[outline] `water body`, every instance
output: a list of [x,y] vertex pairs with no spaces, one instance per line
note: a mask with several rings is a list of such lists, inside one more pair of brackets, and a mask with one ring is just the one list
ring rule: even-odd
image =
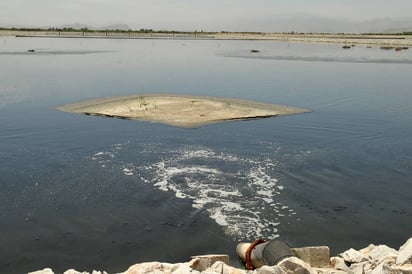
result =
[[[357,47],[344,51],[340,45],[294,44],[269,41],[128,40],[20,38],[2,37],[0,45],[0,264],[0,273],[22,273],[50,266],[57,272],[73,267],[79,270],[103,269],[110,272],[126,270],[129,265],[144,261],[187,261],[190,255],[210,253],[228,253],[236,265],[234,251],[237,241],[253,241],[256,237],[284,239],[292,246],[330,245],[333,255],[350,247],[361,248],[370,243],[387,244],[396,248],[408,238],[412,229],[412,167],[412,80],[412,50],[387,51]],[[99,97],[125,95],[135,93],[176,93],[240,98],[312,109],[313,113],[262,120],[226,122],[195,129],[183,129],[154,123],[103,118],[55,111],[55,106]]]

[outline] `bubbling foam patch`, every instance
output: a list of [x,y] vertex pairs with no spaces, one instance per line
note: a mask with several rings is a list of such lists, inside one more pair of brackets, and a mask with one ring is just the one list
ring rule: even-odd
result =
[[[172,192],[178,198],[193,200],[193,208],[205,210],[209,213],[210,218],[223,227],[226,233],[236,239],[247,240],[258,237],[271,238],[279,237],[277,228],[280,217],[295,215],[294,211],[287,206],[276,201],[284,188],[273,175],[278,163],[270,159],[253,159],[222,152],[218,153],[211,149],[202,147],[185,147],[166,152],[162,151],[160,160],[149,163],[143,165],[129,162],[121,163],[120,170],[125,176],[136,176],[144,182],[152,185],[162,191]],[[91,159],[99,162],[105,168],[110,161],[115,161],[117,156],[124,147],[120,144],[116,144],[111,151],[94,153]]]

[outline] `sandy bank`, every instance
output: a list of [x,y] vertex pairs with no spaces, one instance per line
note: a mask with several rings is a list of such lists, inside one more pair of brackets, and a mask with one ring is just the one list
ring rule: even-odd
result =
[[157,122],[179,127],[188,128],[194,128],[213,123],[234,120],[244,120],[288,115],[309,112],[309,110],[287,106],[243,100],[224,98],[184,95],[162,94],[139,94],[127,96],[104,98],[66,105],[56,108],[62,111],[109,117],[140,120],[144,121]]

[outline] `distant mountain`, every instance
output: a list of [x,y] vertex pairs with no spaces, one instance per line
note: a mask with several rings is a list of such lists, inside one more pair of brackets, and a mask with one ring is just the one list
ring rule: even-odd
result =
[[397,28],[387,29],[383,32],[388,33],[404,33],[409,32],[407,33],[412,33],[412,25],[409,27],[403,27]]
[[273,14],[275,15],[258,18],[243,18],[234,22],[228,22],[226,25],[228,30],[241,31],[252,31],[275,32],[316,32],[320,33],[324,32],[337,33],[395,33],[407,31],[412,31],[410,27],[412,24],[412,18],[379,18],[371,20],[367,20],[358,22],[351,21],[340,18],[332,18],[313,15],[291,14],[280,14],[282,15]]
[[84,24],[76,23],[72,24],[67,24],[59,26],[59,28],[70,28],[78,30],[79,29],[84,29],[84,28],[96,30],[127,30],[131,29],[128,25],[124,24],[115,24],[104,26],[97,27]]
[[107,30],[105,29],[110,30],[130,30],[131,28],[126,24],[111,24],[113,25],[109,25],[102,27],[98,28],[98,29]]
[[[190,23],[186,22],[183,24],[173,24],[171,23],[166,26],[151,26],[155,29],[176,30],[192,30],[201,29],[207,31],[240,31],[273,32],[293,32],[298,33],[302,32],[309,33],[311,32],[318,33],[393,33],[412,32],[412,17],[402,18],[380,18],[356,22],[340,18],[325,17],[309,14],[273,14],[257,18],[248,16],[236,19],[227,19]],[[130,29],[135,30],[141,28],[136,26],[130,27],[126,24],[112,24],[96,26],[78,23],[66,24],[59,26],[41,26],[46,29],[50,27],[81,29],[86,28],[92,30],[121,30],[126,31]],[[30,26],[16,25],[1,23],[0,27],[30,27]]]
[[91,29],[92,27],[88,25],[77,23],[73,23],[75,24],[65,24],[57,27],[60,28],[75,29],[77,30],[86,28]]
[[359,32],[385,33],[395,33],[407,31],[412,31],[412,18],[400,18],[396,19],[390,18],[379,18],[375,19],[362,22],[352,24],[352,27]]

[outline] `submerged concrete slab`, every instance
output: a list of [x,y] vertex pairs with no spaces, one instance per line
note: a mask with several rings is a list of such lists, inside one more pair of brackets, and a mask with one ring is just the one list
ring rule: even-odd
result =
[[58,110],[83,114],[118,118],[157,122],[179,127],[188,128],[194,128],[213,123],[234,120],[245,120],[297,114],[310,112],[310,110],[281,105],[226,98],[185,95],[165,94],[138,94],[134,95],[96,99],[72,104],[64,105],[57,108]]

